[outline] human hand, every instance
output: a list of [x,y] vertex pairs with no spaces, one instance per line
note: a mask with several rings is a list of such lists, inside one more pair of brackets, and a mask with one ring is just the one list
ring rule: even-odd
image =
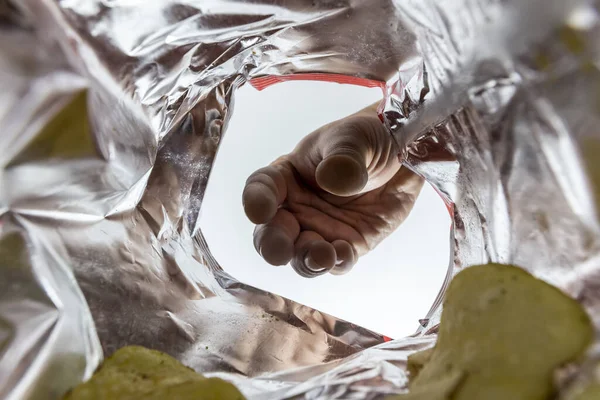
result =
[[243,204],[246,215],[256,226],[254,233],[254,245],[261,256],[271,265],[284,265],[288,263],[302,276],[311,277],[328,271],[333,274],[347,273],[360,257],[372,249],[398,227],[408,216],[423,185],[423,179],[399,164],[397,145],[378,118],[374,105],[355,114],[322,127],[304,138],[291,153],[283,156],[252,174],[247,181],[243,193]]

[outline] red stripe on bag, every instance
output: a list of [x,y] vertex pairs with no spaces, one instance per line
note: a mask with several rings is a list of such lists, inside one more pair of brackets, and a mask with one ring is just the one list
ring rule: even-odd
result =
[[254,88],[260,91],[268,87],[278,83],[290,81],[316,81],[329,82],[354,85],[372,88],[379,87],[383,92],[385,89],[385,83],[379,81],[363,78],[356,77],[337,74],[315,73],[305,73],[301,74],[296,74],[280,76],[265,76],[251,79],[249,82]]

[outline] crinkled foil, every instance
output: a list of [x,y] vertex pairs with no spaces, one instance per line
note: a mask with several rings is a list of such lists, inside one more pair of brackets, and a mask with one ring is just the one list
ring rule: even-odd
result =
[[251,399],[371,399],[406,390],[405,357],[434,343],[444,289],[414,336],[385,343],[380,335],[275,295],[238,282],[224,271],[208,250],[198,219],[211,166],[232,110],[235,89],[255,77],[317,72],[349,75],[386,83],[385,121],[402,147],[404,164],[426,177],[442,194],[453,211],[452,252],[447,279],[466,266],[493,261],[515,263],[568,292],[583,303],[600,327],[600,233],[595,210],[595,148],[600,149],[600,88],[597,2],[546,0],[416,0],[396,1],[321,0],[237,1],[213,0],[24,0],[0,4],[0,222],[0,397],[14,399],[54,398],[90,375],[103,357],[123,345],[138,344],[168,352],[198,371],[232,380]]

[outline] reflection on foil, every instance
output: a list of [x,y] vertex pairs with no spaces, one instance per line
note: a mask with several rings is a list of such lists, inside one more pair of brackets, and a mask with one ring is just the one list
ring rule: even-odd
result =
[[206,246],[198,217],[211,166],[232,110],[234,90],[253,77],[319,72],[349,75],[387,83],[384,119],[402,147],[405,164],[429,179],[453,210],[452,251],[448,279],[460,268],[489,261],[516,263],[562,288],[584,304],[600,327],[599,227],[581,156],[599,137],[600,92],[598,23],[588,2],[463,0],[365,1],[215,1],[24,0],[18,3],[0,2],[1,137],[4,150],[0,158],[0,398],[33,399],[42,393],[55,397],[92,373],[104,354],[131,343],[166,351],[199,371],[233,380],[250,399],[370,399],[406,390],[405,357],[434,343],[444,288],[415,336],[386,343],[382,336],[264,291],[242,284],[223,271]]

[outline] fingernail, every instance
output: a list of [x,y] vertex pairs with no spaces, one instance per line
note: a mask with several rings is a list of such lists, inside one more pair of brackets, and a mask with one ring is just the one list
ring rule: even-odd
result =
[[308,269],[309,269],[314,272],[320,272],[320,273],[324,271],[330,270],[331,268],[324,267],[314,260],[309,251],[305,257],[304,258],[304,263]]

